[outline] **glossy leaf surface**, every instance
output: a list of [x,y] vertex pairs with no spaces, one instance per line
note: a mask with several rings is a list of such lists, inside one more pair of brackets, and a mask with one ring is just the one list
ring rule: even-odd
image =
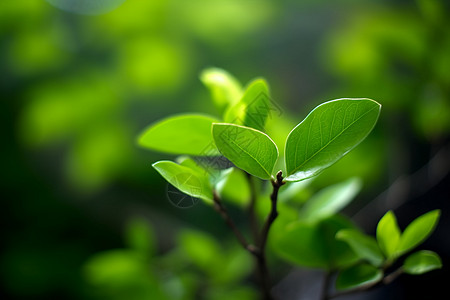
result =
[[238,167],[253,175],[262,179],[270,179],[274,167],[278,156],[278,150],[275,144],[268,135],[252,128],[231,124],[221,123],[213,124],[213,135],[216,146],[222,154]]
[[380,248],[384,254],[387,258],[391,258],[395,256],[396,252],[400,239],[401,233],[397,223],[396,217],[392,211],[388,211],[380,220],[377,226],[376,235],[378,244]]
[[263,131],[267,120],[272,110],[268,85],[266,81],[262,79],[256,79],[249,84],[244,93],[242,99],[228,110],[224,118],[226,122],[238,124],[253,128],[258,130]]
[[318,106],[299,124],[290,132],[286,141],[285,154],[286,168],[288,177],[285,180],[292,181],[298,181],[318,175],[322,171],[333,164],[361,142],[372,130],[378,118],[381,106],[375,101],[368,99],[340,99],[327,102]]
[[440,258],[435,252],[429,251],[424,250],[414,253],[407,257],[403,265],[403,269],[406,273],[416,275],[422,274],[433,270],[442,268],[442,263]]
[[360,265],[353,266],[340,272],[336,280],[336,288],[339,290],[347,290],[365,286],[372,285],[376,283],[381,280],[383,276],[383,272],[377,268],[369,264],[358,264]]
[[212,202],[213,196],[212,189],[209,183],[208,179],[205,174],[200,173],[193,169],[188,167],[177,164],[171,161],[159,161],[152,165],[160,174],[160,175],[176,188],[182,192],[193,197],[202,199],[208,202]]
[[439,219],[440,214],[440,210],[433,210],[419,217],[409,224],[403,233],[400,239],[398,251],[401,255],[417,246],[425,240],[432,232],[436,226]]
[[366,260],[375,266],[379,266],[383,263],[384,259],[383,255],[376,241],[373,237],[366,235],[362,233],[357,230],[351,229],[346,229],[339,231],[335,238],[346,242],[357,255],[362,259]]
[[183,154],[203,156],[208,156],[217,155],[218,152],[214,145],[211,132],[211,127],[213,123],[218,122],[218,120],[208,116],[192,114],[185,114],[170,117],[162,120],[152,125],[139,137],[138,141],[139,145],[156,151],[174,154]]

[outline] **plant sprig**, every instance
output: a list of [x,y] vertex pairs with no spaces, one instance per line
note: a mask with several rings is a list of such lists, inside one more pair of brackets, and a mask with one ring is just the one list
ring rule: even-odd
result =
[[[284,153],[280,156],[279,147],[265,131],[265,124],[274,108],[267,83],[262,79],[255,79],[243,90],[237,80],[228,73],[219,69],[209,69],[202,73],[201,79],[211,91],[211,96],[222,114],[222,119],[198,114],[189,114],[173,116],[153,124],[139,137],[139,144],[150,149],[171,154],[189,155],[193,158],[184,159],[179,163],[164,161],[154,163],[153,167],[170,183],[185,194],[202,199],[219,213],[244,248],[256,258],[261,285],[261,290],[265,299],[272,299],[266,253],[266,246],[270,238],[273,242],[275,253],[291,263],[324,269],[327,275],[337,271],[336,287],[340,292],[333,295],[323,294],[323,299],[329,299],[341,294],[359,291],[390,282],[402,273],[419,274],[441,267],[440,259],[433,251],[417,252],[408,257],[401,268],[387,275],[386,270],[401,256],[417,246],[431,233],[437,222],[439,211],[433,211],[415,220],[401,234],[392,211],[388,213],[379,221],[376,240],[362,233],[346,218],[338,213],[356,196],[361,187],[359,179],[352,179],[324,189],[304,204],[296,218],[283,217],[277,229],[270,236],[272,226],[279,215],[279,189],[286,184],[292,185],[316,176],[335,163],[365,139],[373,129],[380,113],[381,105],[374,100],[362,98],[345,98],[325,102],[313,109],[289,134],[285,142]],[[253,234],[252,244],[233,221],[221,198],[225,193],[239,187],[247,194],[251,230]],[[254,183],[259,180],[271,182],[272,191],[269,196],[270,208],[260,229],[257,228],[259,223],[255,210],[262,196]],[[248,179],[239,176],[235,169],[241,169]],[[281,165],[281,170],[274,169]]]

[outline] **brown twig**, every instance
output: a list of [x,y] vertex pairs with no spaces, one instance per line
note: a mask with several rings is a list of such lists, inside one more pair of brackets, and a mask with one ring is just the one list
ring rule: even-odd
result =
[[283,172],[279,171],[276,176],[276,179],[271,181],[273,187],[273,191],[271,195],[270,194],[271,204],[271,210],[262,230],[261,237],[260,248],[262,253],[264,253],[264,251],[266,244],[270,228],[272,224],[277,217],[278,215],[277,206],[278,192],[281,186],[285,184],[283,181],[282,173]]
[[242,246],[256,258],[263,296],[265,300],[272,300],[273,298],[270,291],[270,282],[265,253],[265,249],[269,232],[272,224],[278,215],[277,206],[278,192],[281,186],[285,184],[280,170],[276,176],[276,178],[271,180],[273,191],[270,197],[271,201],[271,209],[260,235],[258,236],[255,212],[256,193],[254,185],[249,174],[249,181],[251,192],[251,197],[249,207],[249,211],[255,238],[255,242],[258,242],[259,247],[250,244],[235,224],[229,215],[220,198],[216,191],[213,192],[214,208],[221,216],[232,231]]
[[252,255],[259,256],[259,252],[261,252],[253,245],[248,243],[248,242],[244,236],[237,227],[229,215],[226,209],[223,205],[221,201],[219,196],[215,190],[213,193],[214,207],[214,209],[218,212],[233,232],[237,239],[243,247],[245,249],[251,253]]

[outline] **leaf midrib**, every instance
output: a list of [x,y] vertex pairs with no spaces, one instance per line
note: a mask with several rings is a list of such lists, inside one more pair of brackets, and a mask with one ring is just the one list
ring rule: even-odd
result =
[[317,151],[310,157],[306,160],[299,166],[294,169],[288,176],[295,174],[298,170],[302,167],[319,153],[330,144],[345,131],[350,127],[357,122],[362,118],[373,110],[377,108],[376,106],[374,107],[363,114],[360,117],[353,121],[347,126],[338,134],[334,137],[326,144]]
[[233,140],[231,139],[228,141],[230,141],[235,145],[249,156],[264,170],[268,176],[269,177],[271,176],[271,172],[268,172],[266,168],[252,155],[243,148],[237,143]]

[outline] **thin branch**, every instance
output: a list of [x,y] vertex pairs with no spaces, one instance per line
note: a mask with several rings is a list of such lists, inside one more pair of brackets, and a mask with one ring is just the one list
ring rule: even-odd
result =
[[271,210],[262,230],[261,237],[260,248],[262,253],[264,253],[264,251],[266,244],[270,228],[273,222],[274,222],[278,215],[277,206],[278,192],[281,186],[285,184],[283,181],[282,173],[283,172],[279,171],[276,176],[276,179],[271,181],[273,187],[273,191],[271,195],[270,194],[271,204]]
[[271,201],[271,210],[266,220],[260,236],[260,241],[259,245],[260,255],[257,259],[259,271],[261,279],[261,286],[263,290],[264,294],[264,299],[269,300],[273,299],[273,298],[270,292],[270,278],[267,266],[265,251],[268,236],[271,226],[277,217],[278,215],[277,206],[278,192],[280,187],[286,183],[283,181],[282,172],[280,171],[276,174],[276,179],[271,181],[273,187],[273,191],[270,197]]
[[245,249],[251,253],[252,255],[259,256],[260,252],[254,245],[248,243],[245,237],[244,236],[237,227],[229,215],[226,209],[223,205],[221,201],[219,196],[215,190],[213,193],[214,207],[214,209],[220,214],[226,223],[230,228],[231,229],[238,240],[243,247]]
[[320,296],[320,300],[327,300],[328,298],[328,291],[331,279],[331,272],[327,271],[326,271],[322,285],[321,295]]
[[400,267],[395,271],[388,275],[383,278],[382,283],[385,285],[387,285],[391,283],[401,275],[405,272],[404,271],[402,267]]

